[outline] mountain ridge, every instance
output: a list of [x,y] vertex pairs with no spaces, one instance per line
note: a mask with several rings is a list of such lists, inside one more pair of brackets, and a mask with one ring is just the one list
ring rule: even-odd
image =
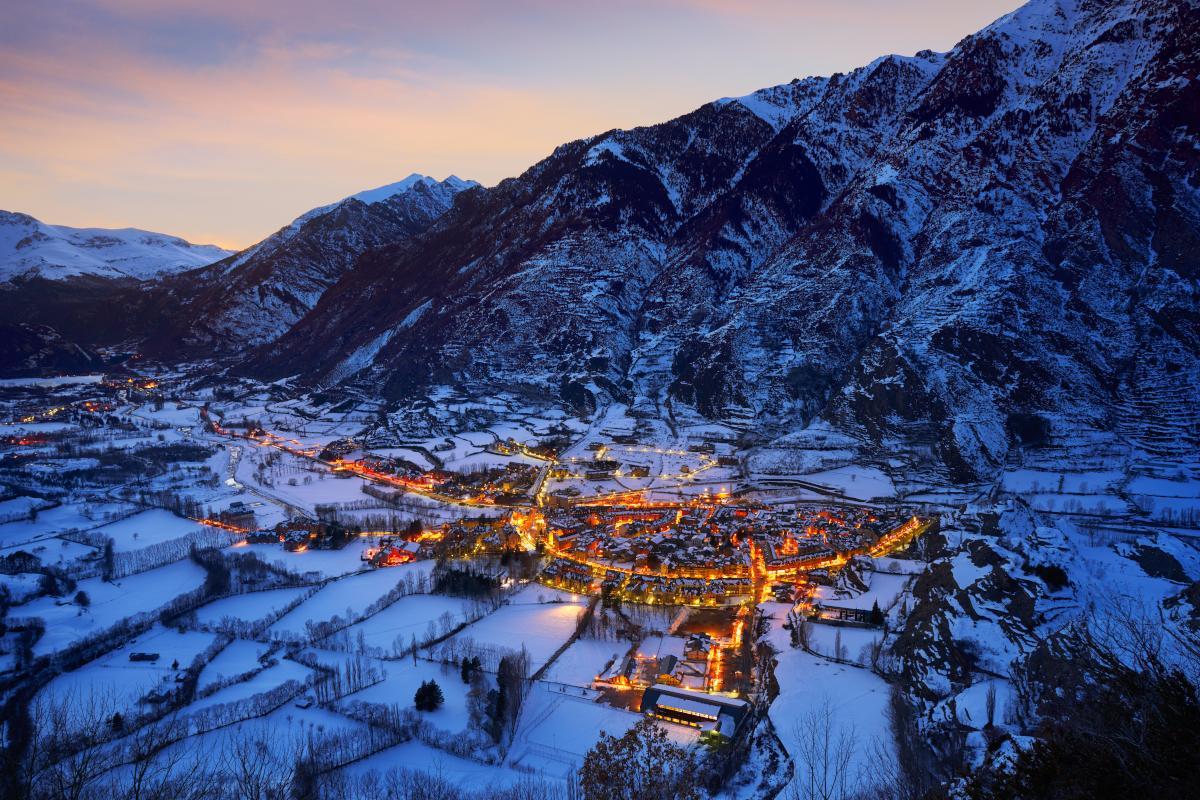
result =
[[188,270],[142,276],[92,272],[63,275],[57,279],[32,273],[0,290],[0,312],[15,322],[38,324],[51,320],[59,333],[86,346],[120,346],[136,348],[145,355],[171,360],[236,353],[277,336],[311,308],[316,299],[366,248],[405,240],[421,232],[448,208],[456,194],[479,185],[450,175],[444,182],[414,173],[398,183],[363,191],[309,211],[265,239],[239,252],[220,251],[220,257],[190,265]]
[[142,280],[203,266],[231,255],[232,251],[214,245],[194,244],[178,237],[136,228],[79,228],[45,223],[28,214],[0,210],[0,282],[27,280],[36,277],[55,281],[80,276]]
[[[673,121],[569,142],[524,173],[459,203],[416,243],[367,253],[290,331],[253,354],[238,371],[269,379],[299,374],[308,386],[357,381],[401,403],[438,385],[509,386],[584,410],[613,399],[661,416],[673,402],[711,417],[750,416],[786,432],[824,420],[875,450],[899,442],[931,447],[950,476],[966,482],[994,469],[1020,439],[1021,419],[1052,433],[1111,429],[1122,412],[1119,369],[1100,343],[1111,342],[1122,353],[1147,350],[1153,330],[1172,330],[1173,374],[1197,376],[1194,294],[1185,275],[1197,256],[1196,152],[1176,145],[1175,161],[1161,166],[1118,144],[1122,137],[1193,137],[1197,121],[1185,111],[1194,93],[1196,3],[1033,1],[940,55],[888,56],[847,74],[801,80],[704,106]],[[1072,218],[1113,226],[1117,201],[1138,207],[1130,217],[1165,215],[1180,257],[1156,313],[1114,301],[1149,265],[1126,243],[1149,230],[1070,232]],[[1135,177],[1167,200],[1149,205],[1124,192],[1101,192],[1119,174]],[[1181,398],[1186,408],[1169,427],[1186,447],[1196,443],[1200,407]],[[399,326],[409,313],[428,302],[418,328]],[[1131,431],[1130,447],[1145,448],[1149,438]],[[1165,119],[1178,121],[1175,135],[1161,129]],[[377,342],[371,358],[348,366]]]

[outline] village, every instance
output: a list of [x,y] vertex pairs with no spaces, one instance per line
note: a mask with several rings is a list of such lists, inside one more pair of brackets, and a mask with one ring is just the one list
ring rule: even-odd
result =
[[[375,568],[388,568],[425,560],[474,562],[521,553],[537,558],[533,579],[549,588],[591,599],[589,614],[605,616],[629,644],[610,658],[588,683],[599,701],[697,730],[702,737],[733,737],[753,707],[754,681],[763,677],[749,633],[759,628],[758,604],[768,600],[788,606],[797,617],[838,626],[878,628],[884,623],[880,608],[837,604],[834,593],[839,569],[858,557],[867,559],[905,547],[929,526],[920,517],[849,507],[806,505],[787,510],[738,503],[729,497],[707,497],[683,505],[513,509],[500,518],[456,521],[429,530],[416,525],[399,532],[346,531],[335,523],[296,519],[246,537],[253,543],[278,543],[287,550],[343,548],[357,537],[365,540],[360,558]],[[624,604],[661,606],[673,615],[659,632],[643,630],[622,613]],[[245,525],[253,520],[223,515],[223,521]]]
[[[843,631],[847,643],[886,636],[885,614],[908,577],[879,574],[875,561],[906,548],[934,523],[915,506],[849,500],[836,491],[805,499],[757,491],[745,482],[732,431],[708,428],[677,436],[644,417],[614,412],[583,421],[546,415],[472,431],[399,441],[379,439],[357,417],[336,424],[273,400],[233,403],[207,392],[188,397],[168,376],[130,378],[116,375],[57,386],[34,385],[13,394],[5,456],[10,469],[51,476],[52,464],[87,466],[88,472],[59,471],[69,499],[53,515],[79,514],[92,529],[57,534],[44,522],[12,536],[9,569],[90,576],[84,595],[111,592],[104,574],[134,582],[185,568],[197,548],[214,548],[240,572],[241,592],[175,616],[191,636],[218,630],[238,636],[228,654],[258,649],[275,654],[238,669],[318,676],[328,670],[319,659],[366,658],[385,680],[376,691],[356,685],[350,691],[401,707],[411,706],[412,680],[436,681],[456,709],[466,700],[443,673],[477,662],[492,682],[518,658],[527,677],[528,707],[506,732],[461,710],[436,726],[433,747],[465,725],[471,732],[468,756],[555,778],[577,768],[595,735],[564,740],[551,732],[593,717],[599,729],[621,730],[648,716],[675,741],[703,753],[713,774],[745,747],[771,707],[772,648],[762,645],[765,630],[828,649],[810,623]],[[172,650],[154,627],[127,655],[132,664],[175,664]],[[291,714],[344,712],[336,699],[297,687]],[[130,441],[134,457],[106,466],[106,440]],[[40,561],[63,541],[79,561],[50,568]],[[175,701],[169,680],[141,698],[154,709]],[[78,607],[79,626],[93,616],[78,602],[59,599],[47,615]],[[75,635],[49,629],[35,655]],[[264,618],[256,598],[287,598]],[[157,471],[148,482],[135,474],[149,462]]]

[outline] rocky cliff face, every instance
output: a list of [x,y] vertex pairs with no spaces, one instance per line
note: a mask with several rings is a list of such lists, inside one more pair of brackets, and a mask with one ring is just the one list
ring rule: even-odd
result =
[[1196,447],[1200,406],[1189,388],[1198,381],[1196,267],[1200,262],[1199,17],[1196,2],[1036,0],[944,53],[886,57],[849,74],[809,79],[710,104],[671,122],[569,143],[521,176],[464,198],[419,241],[370,251],[291,330],[248,360],[243,370],[268,378],[302,373],[311,384],[358,380],[397,399],[443,384],[503,386],[584,408],[608,397],[660,415],[670,403],[716,417],[748,417],[792,431],[824,419],[867,447],[898,440],[930,447],[951,478],[968,481],[993,469],[1021,437],[1120,427],[1133,443],[1153,451]]

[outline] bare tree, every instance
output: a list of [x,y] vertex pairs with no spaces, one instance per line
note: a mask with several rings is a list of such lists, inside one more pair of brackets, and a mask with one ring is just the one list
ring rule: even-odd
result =
[[643,718],[621,737],[610,736],[602,732],[595,746],[586,754],[581,771],[583,793],[585,800],[698,800],[700,793],[696,764],[692,753],[670,741],[665,730],[648,718]]
[[858,778],[851,772],[857,750],[856,733],[853,725],[840,723],[830,701],[827,696],[823,701],[812,708],[796,722],[792,730],[797,750],[792,754],[795,761],[795,774],[791,789],[791,800],[849,800],[857,794]]
[[223,743],[221,760],[222,772],[232,788],[234,796],[247,800],[283,800],[288,797],[293,782],[295,766],[294,755],[299,749],[300,743],[297,739],[270,726],[263,733],[248,739],[236,734],[226,737]]
[[887,712],[892,738],[891,748],[877,742],[872,762],[875,767],[877,785],[889,787],[890,794],[879,793],[880,797],[890,796],[899,800],[916,800],[927,797],[940,782],[936,757],[927,734],[919,729],[917,713],[898,684],[893,683]]
[[71,692],[57,697],[39,696],[30,701],[29,710],[31,729],[21,782],[28,786],[28,796],[53,798],[57,800],[82,800],[89,785],[112,767],[112,755],[110,750],[99,745],[111,737],[110,723],[120,706],[112,692],[94,692],[81,699]]

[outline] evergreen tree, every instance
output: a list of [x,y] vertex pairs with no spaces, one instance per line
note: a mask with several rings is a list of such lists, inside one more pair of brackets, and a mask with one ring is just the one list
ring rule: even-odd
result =
[[414,695],[414,702],[418,711],[435,711],[444,704],[444,695],[439,685],[435,681],[432,680],[423,682]]
[[500,683],[498,689],[489,691],[487,697],[487,714],[488,720],[487,731],[494,741],[500,742],[503,734],[504,724],[508,706],[505,685]]
[[115,557],[113,540],[111,538],[106,540],[103,551],[102,560],[102,580],[106,581],[110,581],[114,578]]

